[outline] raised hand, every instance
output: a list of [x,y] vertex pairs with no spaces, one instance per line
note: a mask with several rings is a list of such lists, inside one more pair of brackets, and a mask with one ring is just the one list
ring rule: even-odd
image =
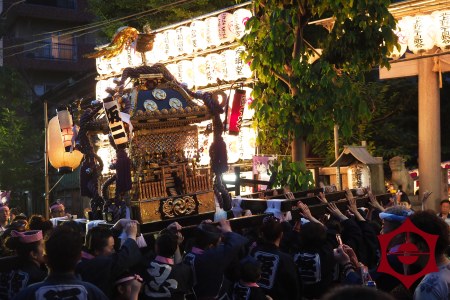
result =
[[337,208],[337,207],[335,203],[331,202],[330,204],[329,202],[327,209],[330,213],[332,215],[342,221],[349,219]]
[[380,204],[376,198],[372,193],[373,192],[370,192],[368,193],[370,202],[369,203],[372,207],[379,210],[383,212],[385,210]]
[[127,237],[132,239],[136,240],[137,232],[137,223],[135,222],[128,222],[125,227],[125,231],[127,235]]
[[355,268],[358,268],[359,266],[359,262],[357,257],[353,249],[349,246],[344,244],[342,247],[344,251],[348,256],[350,259],[350,261]]
[[297,206],[302,212],[306,219],[310,220],[313,217],[308,206],[300,201],[298,203],[297,201]]
[[322,202],[322,203],[327,204],[328,202],[326,198],[324,193],[322,191],[321,193],[320,191],[319,196],[316,197]]
[[223,232],[222,233],[232,232],[231,226],[229,221],[225,219],[221,219],[219,222],[219,227],[218,225],[219,229]]
[[350,190],[346,189],[346,197],[349,203],[348,208],[353,214],[357,213],[358,211],[357,209],[356,200],[353,196],[352,192]]
[[344,250],[342,245],[341,245],[337,248],[333,249],[333,254],[335,261],[341,265],[344,265],[351,262],[350,258],[346,252]]
[[301,211],[303,216],[307,219],[312,222],[318,223],[323,225],[322,223],[313,216],[312,215],[308,206],[300,201],[298,203],[297,201],[297,206]]
[[347,200],[354,199],[353,193],[347,188],[345,190],[345,195]]

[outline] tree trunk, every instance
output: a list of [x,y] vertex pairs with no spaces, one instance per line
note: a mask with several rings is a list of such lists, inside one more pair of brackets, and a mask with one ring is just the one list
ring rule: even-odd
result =
[[294,139],[291,145],[291,149],[292,161],[300,161],[306,163],[306,145],[305,138],[303,137],[299,137]]

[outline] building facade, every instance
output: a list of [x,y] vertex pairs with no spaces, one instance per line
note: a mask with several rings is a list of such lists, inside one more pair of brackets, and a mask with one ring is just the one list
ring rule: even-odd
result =
[[[87,0],[0,0],[0,67],[6,67],[17,70],[23,77],[27,85],[27,98],[23,100],[32,102],[32,113],[36,121],[36,125],[44,131],[44,108],[43,101],[48,102],[48,117],[52,118],[55,114],[56,105],[71,103],[75,100],[95,95],[95,60],[83,58],[84,53],[92,52],[95,46],[96,28],[84,28],[93,22],[94,16],[88,12]],[[50,202],[60,197],[72,213],[80,215],[84,211],[77,184],[72,184],[75,179],[73,175],[59,181],[61,176],[51,166],[49,170],[50,188],[57,184],[50,194]],[[44,203],[42,195],[33,195],[23,207],[28,213],[35,212],[43,213]],[[43,168],[43,164],[35,166]]]

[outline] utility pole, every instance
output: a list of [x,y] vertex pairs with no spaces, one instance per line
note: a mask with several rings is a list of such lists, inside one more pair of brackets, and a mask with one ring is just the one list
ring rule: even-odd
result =
[[45,130],[44,128],[45,136],[45,151],[44,155],[45,173],[45,215],[46,219],[49,219],[49,199],[50,201],[49,194],[49,176],[48,169],[49,171],[48,160],[48,137],[47,139],[48,131],[48,104],[46,100],[44,102],[44,118]]

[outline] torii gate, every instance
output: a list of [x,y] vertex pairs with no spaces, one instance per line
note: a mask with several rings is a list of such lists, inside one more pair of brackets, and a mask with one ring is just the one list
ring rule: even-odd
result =
[[[381,79],[388,79],[412,76],[418,76],[418,141],[419,151],[420,199],[422,199],[423,193],[428,190],[433,193],[424,208],[438,210],[440,199],[448,199],[448,193],[447,186],[442,185],[443,179],[441,167],[441,139],[440,116],[440,87],[441,73],[450,71],[450,52],[443,52],[445,53],[417,55],[412,54],[407,56],[403,61],[398,61],[391,63],[391,69],[380,68],[379,74]],[[428,53],[437,53],[432,50]]]

